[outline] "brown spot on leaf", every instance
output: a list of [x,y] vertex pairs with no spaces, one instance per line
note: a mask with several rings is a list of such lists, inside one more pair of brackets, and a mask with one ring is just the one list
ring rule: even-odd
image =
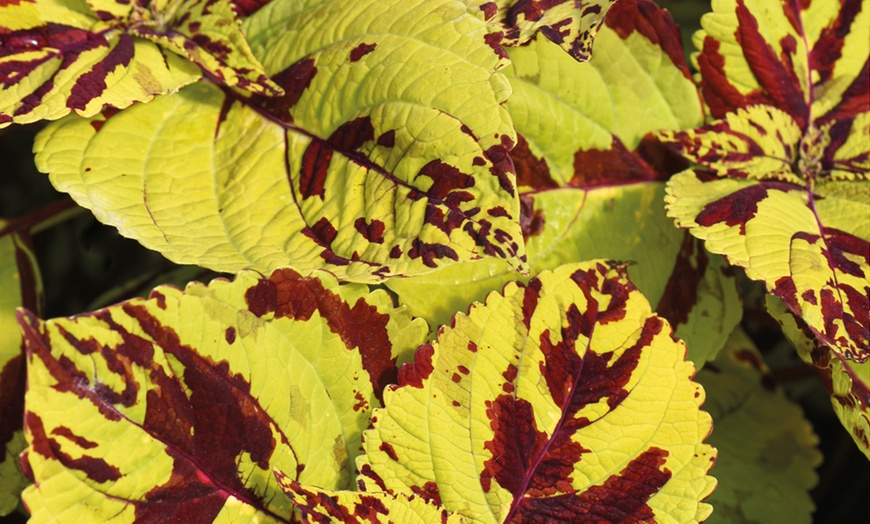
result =
[[434,355],[434,349],[432,345],[427,343],[419,347],[415,352],[413,361],[404,364],[400,367],[398,375],[398,385],[419,388],[423,388],[423,381],[429,377],[434,369],[432,359]]
[[412,247],[408,254],[411,259],[421,258],[424,265],[431,268],[439,267],[435,260],[447,258],[458,262],[458,256],[452,248],[446,245],[426,243],[416,237],[412,243]]
[[234,327],[231,326],[225,329],[225,339],[228,344],[232,344],[235,342],[236,336],[236,331]]
[[386,442],[382,442],[379,446],[378,449],[382,451],[390,457],[394,462],[399,460],[392,445]]
[[612,29],[625,41],[633,32],[637,32],[664,51],[674,65],[682,71],[686,78],[691,78],[691,74],[686,63],[679,30],[669,12],[659,7],[653,2],[649,0],[622,0],[615,2],[605,18],[605,24]]
[[383,147],[390,148],[394,147],[395,143],[395,130],[389,130],[381,135],[378,139],[377,144]]
[[382,244],[384,241],[383,235],[385,231],[385,225],[381,220],[374,219],[369,223],[367,225],[365,218],[361,217],[355,221],[354,225],[357,231],[367,240],[373,243]]
[[534,210],[534,196],[527,194],[522,194],[520,197],[520,224],[522,233],[525,240],[538,235],[542,233],[545,225],[545,216],[543,210]]
[[687,232],[685,232],[680,250],[662,296],[656,308],[656,312],[668,321],[674,327],[687,323],[690,312],[698,302],[698,290],[708,266],[708,258],[707,253],[703,246]]
[[567,184],[578,187],[593,187],[618,183],[655,180],[661,177],[640,157],[628,151],[619,139],[615,135],[612,139],[611,148],[606,150],[578,150],[574,156],[574,175]]
[[314,58],[305,58],[300,60],[273,76],[272,80],[284,90],[284,95],[277,97],[271,97],[263,95],[254,95],[251,99],[251,103],[281,122],[288,123],[292,122],[291,110],[297,103],[317,73]]
[[531,151],[529,144],[523,135],[517,134],[517,145],[511,150],[510,155],[513,161],[516,170],[517,184],[520,186],[528,186],[535,189],[552,188],[558,187],[558,183],[553,180],[550,173],[549,167],[544,159],[536,157]]
[[422,487],[413,484],[410,488],[413,492],[425,500],[436,504],[440,506],[442,504],[438,487],[436,483],[428,480]]
[[372,52],[377,47],[377,43],[373,43],[369,44],[365,43],[361,43],[353,48],[350,53],[349,57],[351,62],[355,62],[359,60],[364,56]]

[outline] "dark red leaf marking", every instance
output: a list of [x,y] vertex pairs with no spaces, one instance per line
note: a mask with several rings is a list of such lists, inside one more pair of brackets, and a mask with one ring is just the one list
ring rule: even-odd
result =
[[250,99],[253,105],[263,110],[280,122],[289,123],[293,122],[291,111],[318,72],[313,58],[305,58],[293,64],[286,69],[273,76],[272,80],[284,90],[284,95],[277,97],[272,97],[261,95],[255,95]]
[[609,10],[605,19],[605,24],[612,29],[625,41],[633,32],[637,32],[664,51],[675,66],[681,70],[686,78],[691,78],[691,73],[685,61],[685,57],[679,30],[670,14],[650,0],[620,0]]
[[543,210],[534,210],[534,196],[527,194],[522,194],[520,197],[520,224],[522,233],[525,240],[538,235],[542,233],[545,225],[545,216]]
[[420,346],[415,352],[413,361],[403,364],[400,368],[398,374],[398,385],[419,388],[423,388],[423,381],[429,377],[434,369],[432,359],[434,355],[434,349],[432,345],[427,343]]
[[759,203],[767,197],[769,185],[764,184],[756,184],[736,191],[719,200],[710,203],[697,215],[696,222],[703,227],[709,227],[715,224],[724,223],[729,226],[739,225],[741,235],[745,235],[745,229],[746,223],[755,217]]
[[388,455],[394,462],[399,460],[392,445],[386,442],[382,442],[378,449],[382,451]]
[[666,181],[670,176],[688,168],[690,164],[683,156],[664,144],[652,133],[648,133],[641,141],[633,153],[656,173],[656,180]]
[[374,130],[369,117],[360,117],[360,118],[347,122],[338,127],[326,141],[315,139],[310,143],[303,155],[299,184],[303,199],[317,195],[322,199],[325,193],[325,182],[333,152],[337,151],[346,154],[353,153],[366,142],[374,139]]
[[574,168],[574,174],[568,185],[579,187],[593,187],[618,183],[654,180],[661,178],[644,160],[628,151],[615,135],[612,139],[611,148],[606,150],[579,150],[575,152],[573,164]]
[[391,249],[389,256],[392,259],[396,259],[401,257],[403,253],[403,252],[400,246],[396,245],[394,245]]
[[413,484],[410,488],[415,494],[427,501],[432,502],[440,506],[442,504],[438,487],[436,483],[428,480],[422,487]]
[[166,522],[213,522],[222,509],[229,494],[213,482],[194,465],[172,449],[167,449],[168,454],[175,459],[173,470],[167,482],[150,490],[145,496],[145,502],[134,503],[136,508],[135,515],[136,523],[158,524]]
[[389,130],[381,135],[378,139],[377,144],[380,146],[390,148],[394,147],[395,143],[395,130]]
[[548,165],[542,158],[537,158],[531,151],[528,143],[522,134],[517,135],[518,140],[516,146],[511,150],[510,155],[513,161],[516,170],[517,184],[520,186],[528,186],[536,189],[545,188],[553,188],[558,187],[558,183],[552,179]]
[[498,12],[498,5],[494,2],[487,2],[480,5],[479,9],[483,12],[485,20],[490,21]]
[[271,2],[273,0],[231,0],[234,10],[238,16],[243,17],[249,16],[265,5]]
[[236,338],[236,331],[234,327],[231,326],[225,329],[225,339],[228,344],[233,344]]
[[349,57],[351,62],[355,62],[359,60],[364,56],[372,52],[377,47],[377,43],[365,44],[367,43],[361,43],[351,50]]
[[846,118],[853,117],[860,113],[870,111],[870,58],[868,58],[859,74],[853,82],[843,94],[840,103],[823,118],[826,120],[837,118]]
[[490,170],[491,174],[497,177],[501,188],[511,196],[515,195],[514,176],[514,167],[509,152],[513,149],[514,145],[513,141],[507,135],[501,135],[499,144],[490,147],[484,152],[484,156],[493,164]]
[[638,523],[654,521],[654,514],[647,501],[662,488],[673,475],[664,466],[668,451],[655,447],[651,447],[632,460],[619,474],[610,476],[601,486],[593,486],[583,492],[560,495],[553,497],[525,498],[520,501],[513,517],[505,522],[541,523],[562,522],[592,523],[613,522]]
[[504,38],[504,33],[499,31],[495,32],[489,33],[484,36],[484,40],[487,45],[492,48],[496,55],[504,59],[510,59],[509,55],[501,44],[501,43]]
[[98,446],[97,443],[75,434],[67,427],[63,426],[59,426],[52,429],[51,434],[61,436],[73,442],[78,446],[84,449],[92,449]]
[[[861,0],[841,0],[838,15],[833,24],[823,29],[810,54],[810,65],[819,75],[819,84],[823,84],[831,78],[834,66],[842,55],[842,48],[845,38],[849,33],[857,15],[861,10]],[[794,23],[796,32],[801,32],[795,19]],[[793,9],[785,9],[787,13],[793,13]],[[792,19],[796,16],[792,14]]]
[[444,163],[437,159],[431,161],[422,167],[414,179],[425,176],[431,179],[433,183],[426,193],[432,197],[442,200],[446,198],[453,191],[457,189],[465,189],[474,186],[475,182],[473,177],[463,173],[453,166]]
[[357,231],[367,240],[373,243],[382,244],[384,241],[383,235],[385,231],[385,225],[381,220],[374,219],[367,225],[365,218],[361,217],[356,220],[354,225]]
[[318,243],[320,245],[328,249],[337,236],[337,231],[332,225],[326,217],[322,217],[312,226],[303,228],[302,234]]
[[408,254],[411,259],[421,258],[424,265],[431,268],[435,268],[439,265],[434,261],[445,258],[448,258],[454,261],[458,261],[458,256],[452,248],[446,245],[425,243],[418,238],[415,238],[412,243],[412,247]]
[[82,472],[89,478],[99,483],[117,480],[122,476],[119,470],[102,459],[97,457],[84,456],[76,458],[62,451],[61,446],[57,441],[47,435],[41,418],[29,410],[25,415],[25,424],[31,435],[31,449],[50,460],[56,460],[69,469],[74,469]]
[[[382,478],[373,470],[369,464],[364,464],[360,469],[360,476],[364,476],[370,479],[378,486],[380,491],[388,491]],[[365,484],[362,479],[358,479],[357,482],[358,489],[361,491],[365,491]],[[375,423],[375,416],[371,422]]]
[[668,321],[675,327],[687,323],[689,314],[698,301],[698,288],[702,281],[708,265],[708,258],[706,250],[689,233],[685,232],[680,250],[662,296],[656,307],[656,312]]
[[542,287],[541,281],[537,278],[533,278],[527,285],[523,295],[522,312],[522,321],[526,329],[530,329],[530,325],[531,319],[537,307]]
[[[378,515],[389,515],[389,509],[377,498],[370,496],[360,495],[360,501],[350,507],[344,506],[335,498],[323,493],[316,493],[306,489],[296,481],[290,481],[290,489],[295,493],[304,497],[305,503],[296,504],[305,522],[312,522],[320,524],[327,524],[335,522],[346,523],[379,522]],[[327,516],[320,514],[325,512]]]
[[713,118],[722,118],[728,113],[740,108],[752,105],[769,103],[766,97],[758,91],[754,91],[745,95],[732,85],[725,72],[725,58],[719,51],[720,41],[708,36],[704,40],[702,52],[698,55],[698,65],[701,78],[702,94],[710,109]]
[[0,371],[0,449],[4,448],[7,443],[11,442],[15,432],[21,428],[23,419],[26,377],[26,368],[23,354],[19,354],[7,361]]

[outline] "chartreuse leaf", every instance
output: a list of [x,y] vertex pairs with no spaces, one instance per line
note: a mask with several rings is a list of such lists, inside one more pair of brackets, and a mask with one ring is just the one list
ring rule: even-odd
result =
[[830,394],[834,411],[861,451],[870,459],[870,360],[860,363],[846,359],[819,344],[812,331],[803,320],[796,318],[788,309],[782,301],[772,296],[767,296],[767,309],[783,328],[784,334],[793,345],[802,359],[817,368],[825,386]]
[[276,470],[276,477],[281,487],[296,505],[305,522],[365,523],[427,524],[438,522],[445,524],[457,524],[467,522],[460,514],[447,512],[436,502],[414,494],[368,493],[363,492],[326,490],[310,486],[304,486],[281,472]]
[[[835,166],[826,159],[835,158],[846,138],[836,123],[802,133],[799,126],[786,112],[769,106],[750,106],[697,130],[662,134],[664,138],[701,167],[678,174],[669,181],[666,201],[669,215],[681,226],[706,242],[707,250],[725,255],[731,263],[744,268],[748,277],[765,282],[768,291],[783,300],[791,311],[802,318],[819,340],[843,357],[861,362],[870,358],[870,200],[870,170],[856,162]],[[870,145],[864,133],[865,152]]]
[[540,33],[556,44],[577,61],[585,61],[590,58],[593,40],[610,8],[616,0],[561,0],[544,2],[521,0],[498,0],[492,1],[466,0],[472,10],[479,10],[483,17],[498,27],[504,35],[504,46],[523,46]]
[[692,38],[699,52],[694,57],[700,76],[704,96],[713,116],[718,119],[737,109],[759,104],[774,106],[789,114],[803,130],[812,122],[852,116],[868,110],[868,63],[870,59],[870,0],[782,2],[778,0],[716,0],[712,6],[713,12],[703,16],[701,20],[702,29]]
[[[742,308],[733,277],[721,256],[708,254],[690,235],[675,229],[663,210],[664,183],[637,183],[633,184],[586,189],[562,188],[523,195],[525,225],[530,268],[533,275],[543,270],[554,269],[566,262],[602,258],[636,262],[627,268],[632,280],[656,308],[675,327],[677,336],[687,342],[690,359],[700,366],[706,360],[714,357],[742,316]],[[456,264],[427,275],[389,280],[386,285],[398,294],[400,302],[409,306],[414,314],[428,320],[433,327],[447,324],[455,311],[465,311],[471,302],[483,300],[488,292],[496,290],[517,277],[503,261],[489,259],[466,264]]]
[[542,272],[526,285],[514,282],[454,318],[450,326],[443,327],[434,343],[420,347],[413,362],[400,370],[398,387],[391,386],[385,391],[384,408],[374,412],[372,429],[364,432],[364,454],[358,461],[361,485],[368,491],[412,492],[435,501],[475,522],[566,521],[576,520],[697,522],[707,517],[713,508],[700,501],[712,491],[715,481],[707,475],[716,451],[703,442],[711,428],[710,416],[699,410],[705,392],[691,380],[695,367],[685,359],[685,345],[675,340],[667,322],[652,314],[649,303],[628,280],[624,266],[594,261]]
[[460,1],[398,1],[366,3],[338,0],[309,3],[278,1],[266,5],[245,21],[245,30],[256,55],[287,93],[281,98],[245,97],[203,82],[144,106],[87,121],[69,119],[50,126],[37,139],[37,164],[55,184],[102,220],[177,262],[233,272],[249,267],[266,272],[289,264],[305,272],[324,267],[343,279],[373,282],[390,275],[424,273],[448,263],[498,255],[520,268],[525,258],[513,169],[506,152],[516,141],[509,116],[501,105],[511,89],[498,70],[505,63],[482,21],[468,14]]
[[704,386],[707,396],[704,406],[714,419],[714,430],[707,441],[719,450],[714,472],[718,482],[716,489],[707,501],[716,509],[707,523],[770,522],[810,523],[814,505],[808,492],[818,481],[814,470],[823,460],[817,448],[818,439],[803,416],[800,407],[788,399],[768,375],[769,371],[751,340],[738,328],[715,360],[698,372],[696,380]]
[[343,490],[351,485],[361,436],[385,384],[396,380],[397,359],[406,358],[427,336],[424,322],[412,320],[406,309],[394,309],[386,292],[368,293],[364,286],[339,286],[333,276],[323,273],[304,278],[286,268],[266,278],[252,272],[241,272],[232,283],[217,279],[207,286],[191,283],[184,292],[170,286],[156,288],[148,299],[134,299],[109,308],[71,318],[41,321],[26,311],[20,315],[28,352],[28,389],[24,423],[28,446],[23,456],[35,483],[22,496],[36,522],[105,521],[238,521],[290,522],[292,506],[272,475],[275,467],[302,483]]
[[15,309],[22,306],[39,309],[42,284],[32,244],[26,234],[19,232],[10,232],[7,228],[10,223],[0,219],[0,453],[0,516],[10,514],[18,505],[20,494],[28,482],[18,464],[18,455],[25,447],[22,425],[25,384],[24,358],[22,341],[15,318]]
[[164,94],[196,81],[200,76],[199,70],[192,64],[172,53],[166,53],[155,44],[132,36],[104,22],[98,21],[83,0],[57,1],[39,0],[35,2],[4,2],[0,7],[0,105],[0,127],[14,123],[29,123],[44,119],[55,120],[73,111],[82,116],[94,115],[106,106],[125,108],[136,102],[147,102],[157,95]]
[[579,63],[564,54],[558,47],[539,36],[526,46],[508,49],[512,63],[505,71],[514,90],[506,105],[520,137],[517,147],[510,153],[517,167],[519,184],[536,188],[570,185],[610,184],[634,180],[664,179],[669,173],[659,173],[662,169],[641,145],[646,134],[663,129],[682,129],[696,127],[704,121],[700,97],[686,65],[678,29],[669,14],[649,0],[620,0],[613,7],[595,41],[595,54],[588,63]]

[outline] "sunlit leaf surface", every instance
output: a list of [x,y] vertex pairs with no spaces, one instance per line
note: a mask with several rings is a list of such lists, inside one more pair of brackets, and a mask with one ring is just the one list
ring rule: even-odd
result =
[[[627,268],[633,281],[655,307],[656,311],[673,325],[678,336],[688,343],[690,359],[698,365],[715,356],[741,318],[742,310],[733,275],[721,257],[707,253],[699,243],[673,226],[663,208],[664,185],[660,183],[641,183],[588,189],[563,188],[529,194],[523,197],[524,215],[530,218],[524,222],[531,274],[554,268],[566,262],[603,258],[635,262]],[[427,319],[434,328],[448,323],[455,311],[464,312],[473,301],[482,301],[488,292],[501,290],[504,284],[518,277],[506,263],[496,260],[483,260],[472,263],[452,265],[427,275],[389,280],[386,285],[398,294],[400,302],[409,306],[414,314]]]
[[781,300],[767,296],[767,309],[783,328],[783,332],[796,349],[802,359],[817,368],[824,384],[830,394],[834,411],[863,454],[870,460],[870,361],[859,363],[843,358],[825,347],[820,346],[814,334],[802,320],[796,319]]
[[616,0],[498,0],[492,1],[466,0],[472,10],[479,10],[482,16],[499,27],[504,36],[504,44],[510,46],[523,46],[539,34],[556,44],[576,61],[587,61],[591,54],[593,40],[610,8]]
[[6,230],[11,223],[0,219],[0,516],[9,514],[18,506],[20,494],[27,482],[16,459],[25,446],[22,424],[25,386],[25,370],[22,340],[18,330],[15,315],[16,308],[24,306],[38,310],[41,304],[42,285],[32,245],[27,234]]
[[765,282],[768,291],[783,300],[791,312],[801,317],[820,342],[848,360],[863,362],[870,358],[870,70],[870,0],[788,3],[771,0],[728,0],[714,3],[714,12],[701,19],[704,29],[694,38],[701,51],[697,57],[705,98],[717,120],[694,131],[663,133],[662,138],[699,167],[676,175],[668,185],[668,211],[678,224],[706,242],[707,249],[744,268],[748,277]]
[[516,141],[509,115],[501,105],[511,90],[502,74],[495,72],[505,64],[502,48],[488,36],[485,22],[468,14],[462,2],[434,1],[364,3],[337,0],[318,2],[272,1],[246,20],[244,27],[254,52],[285,93],[284,97],[247,97],[209,83],[200,83],[146,105],[87,121],[67,119],[51,126],[37,137],[37,167],[49,173],[54,184],[107,223],[175,261],[231,272],[250,267],[265,272],[290,264],[303,271],[326,268],[343,279],[374,282],[391,275],[425,273],[450,262],[497,256],[520,268],[525,258],[513,168],[506,153]]
[[617,522],[661,521],[696,522],[707,517],[712,509],[701,501],[716,484],[707,474],[716,452],[703,442],[710,430],[710,417],[699,409],[705,392],[691,380],[695,368],[685,360],[685,345],[674,340],[669,324],[653,314],[647,301],[629,282],[623,266],[597,261],[562,266],[552,272],[543,272],[527,284],[512,283],[460,315],[440,331],[436,341],[417,350],[414,360],[399,371],[399,386],[388,387],[384,396],[385,409],[374,411],[373,428],[364,433],[365,455],[359,459],[361,485],[368,491],[413,492],[460,513],[473,522],[569,521],[583,519]]
[[114,0],[24,0],[0,3],[0,127],[12,122],[25,123],[44,119],[55,120],[73,111],[80,116],[93,116],[107,107],[125,108],[136,102],[147,102],[156,96],[172,92],[197,80],[203,72],[214,81],[254,93],[281,94],[282,89],[268,79],[247,45],[229,0],[196,0],[141,2]]
[[291,522],[292,504],[278,485],[272,468],[285,472],[292,480],[329,489],[348,489],[352,484],[361,435],[386,383],[395,382],[400,357],[406,360],[427,335],[423,321],[412,321],[406,309],[395,309],[384,291],[369,294],[364,286],[339,286],[333,276],[325,274],[304,278],[290,270],[280,270],[267,279],[252,272],[241,272],[233,283],[217,279],[208,286],[191,283],[184,292],[168,286],[155,289],[148,300],[136,299],[78,317],[41,321],[28,312],[20,315],[28,352],[28,388],[24,422],[28,446],[23,458],[35,482],[23,495],[35,522],[89,522],[154,520],[164,522]]
[[716,489],[707,501],[715,508],[713,514],[706,522],[713,524],[767,522],[811,523],[814,506],[808,490],[814,487],[818,479],[814,469],[822,462],[822,455],[816,448],[818,439],[798,406],[787,398],[781,388],[772,380],[759,352],[741,329],[737,329],[717,358],[697,373],[696,380],[704,386],[707,395],[704,407],[714,419],[714,430],[707,441],[719,450],[716,465],[712,472],[718,480]]

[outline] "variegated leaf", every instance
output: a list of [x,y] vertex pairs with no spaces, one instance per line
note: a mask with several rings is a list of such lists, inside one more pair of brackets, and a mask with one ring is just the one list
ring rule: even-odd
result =
[[291,522],[293,508],[272,474],[275,467],[297,480],[329,489],[346,489],[351,485],[361,436],[385,384],[396,380],[397,364],[426,338],[425,322],[412,320],[406,309],[395,309],[386,292],[368,293],[365,286],[339,286],[334,277],[326,273],[304,278],[286,268],[266,278],[252,272],[241,272],[233,282],[214,280],[210,285],[190,284],[184,292],[169,286],[157,288],[148,299],[136,299],[92,313],[44,322],[27,312],[20,315],[28,352],[28,386],[24,425],[29,446],[22,457],[35,483],[23,495],[35,522],[137,522],[142,519],[169,522]]
[[[846,144],[865,143],[864,163],[870,146],[870,137],[863,130],[867,112],[851,121],[846,120],[804,130],[786,112],[770,106],[750,106],[698,130],[662,133],[664,139],[701,167],[675,175],[668,183],[668,214],[697,237],[706,241],[707,250],[725,255],[730,263],[743,267],[749,277],[764,282],[769,292],[784,300],[790,310],[804,320],[820,340],[845,358],[862,362],[870,358],[870,182],[870,170],[859,160],[835,162]],[[858,137],[851,137],[854,122],[859,125]],[[851,159],[857,158],[851,149],[844,154]]]
[[280,486],[297,507],[304,522],[362,524],[363,522],[371,524],[428,524],[439,522],[443,524],[459,524],[467,521],[459,514],[448,512],[436,502],[415,494],[368,493],[362,492],[326,490],[301,484],[278,470],[276,476]]
[[686,65],[678,29],[669,14],[649,0],[621,0],[613,6],[596,40],[594,57],[587,63],[578,63],[567,56],[555,45],[540,36],[524,47],[508,48],[512,63],[505,71],[514,87],[507,106],[519,134],[518,146],[510,153],[516,165],[519,185],[542,188],[570,185],[587,186],[639,180],[664,179],[675,171],[663,154],[670,153],[646,135],[661,129],[685,129],[700,125],[704,121],[700,97]]
[[0,4],[0,125],[58,119],[72,111],[81,116],[93,116],[107,107],[125,108],[136,102],[148,102],[156,96],[172,92],[197,80],[201,75],[200,69],[180,57],[189,58],[211,78],[227,85],[256,93],[281,94],[281,89],[268,79],[250,51],[228,0],[136,3],[117,0],[26,0]]
[[794,316],[780,299],[767,296],[767,309],[783,328],[783,332],[796,349],[801,358],[807,363],[816,367],[826,388],[830,394],[834,411],[863,454],[870,460],[870,360],[860,363],[846,359],[819,343],[813,332],[804,321]]
[[713,471],[718,481],[716,489],[707,501],[716,509],[706,523],[768,522],[811,523],[814,504],[808,491],[816,485],[818,478],[814,470],[823,460],[817,447],[818,439],[809,423],[803,416],[800,407],[786,397],[782,389],[773,381],[759,351],[739,327],[715,360],[706,364],[697,374],[696,379],[705,389],[707,396],[704,406],[714,419],[714,429],[707,442],[719,450],[716,465]]
[[540,274],[525,285],[510,282],[501,293],[493,293],[441,330],[436,341],[417,350],[414,360],[399,371],[399,386],[386,388],[383,408],[373,414],[373,428],[364,432],[364,454],[359,460],[361,485],[368,491],[412,492],[440,503],[448,510],[459,512],[472,522],[570,521],[583,520],[621,522],[659,521],[698,522],[710,515],[711,507],[700,501],[712,491],[715,481],[707,475],[716,451],[703,442],[712,426],[708,414],[699,410],[705,392],[691,380],[695,368],[685,359],[685,346],[674,339],[669,324],[653,314],[647,301],[629,282],[624,267],[600,261],[566,265]]
[[507,153],[516,141],[509,116],[501,105],[511,89],[498,70],[504,63],[500,47],[488,37],[485,23],[465,13],[464,3],[448,0],[379,2],[376,6],[343,0],[316,2],[271,2],[247,19],[244,27],[256,55],[287,93],[282,98],[246,97],[204,82],[144,106],[86,121],[67,119],[48,127],[37,139],[37,167],[51,174],[51,181],[102,220],[173,260],[233,272],[249,267],[266,272],[290,264],[305,272],[326,267],[342,279],[371,282],[393,275],[423,273],[450,262],[498,255],[521,269],[525,258],[513,168]]
[[[687,342],[690,359],[699,366],[714,357],[742,316],[742,307],[732,274],[721,256],[709,254],[692,236],[673,227],[663,208],[664,185],[660,183],[640,183],[588,189],[566,188],[530,193],[522,197],[524,233],[526,237],[531,274],[557,267],[565,262],[604,258],[635,262],[627,268],[633,282],[656,307],[657,313],[667,319],[675,329],[677,336]],[[466,311],[471,302],[483,300],[488,292],[499,290],[516,276],[505,262],[489,259],[466,264],[455,264],[427,275],[389,280],[385,285],[398,294],[400,302],[409,306],[414,314],[427,319],[434,328],[446,324],[456,311]]]
[[783,2],[779,0],[720,0],[713,3],[713,11],[702,18],[702,29],[692,38],[699,52],[694,58],[700,73],[703,94],[714,117],[721,118],[737,109],[759,104],[771,105],[789,114],[802,130],[812,123],[819,126],[833,119],[848,118],[870,110],[870,69],[870,0],[860,0]]
[[479,12],[483,18],[494,24],[503,32],[505,46],[522,46],[534,39],[536,35],[541,34],[559,46],[578,62],[590,59],[593,41],[604,19],[615,0],[497,0],[493,1],[467,0],[470,10]]
[[18,464],[18,455],[26,447],[22,427],[25,385],[25,366],[22,339],[18,331],[15,316],[15,309],[21,306],[41,310],[42,284],[32,244],[27,234],[20,231],[12,232],[14,223],[0,219],[0,516],[9,514],[18,506],[21,492],[28,483]]

